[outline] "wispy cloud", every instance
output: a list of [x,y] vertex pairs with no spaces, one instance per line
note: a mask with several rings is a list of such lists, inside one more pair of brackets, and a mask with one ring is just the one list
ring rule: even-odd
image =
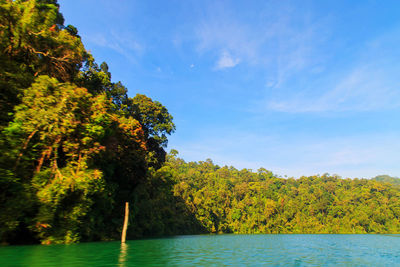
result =
[[[234,10],[226,3],[218,5],[207,11],[195,30],[198,42],[197,48],[200,53],[214,54],[217,58],[216,67],[225,62],[227,66],[234,66],[241,63],[263,69],[267,74],[270,86],[277,87],[283,85],[285,80],[292,73],[306,68],[315,69],[324,57],[324,52],[318,57],[312,57],[320,44],[329,36],[329,31],[326,26],[329,19],[325,18],[319,19],[314,19],[307,13],[299,13],[294,9],[283,4],[276,4],[272,10],[269,5],[257,7],[260,14],[249,20],[240,19],[240,10]],[[225,54],[216,54],[215,51],[224,51]]]
[[[386,35],[364,45],[350,66],[344,66],[331,70],[336,75],[326,74],[317,78],[316,81],[305,86],[300,86],[296,89],[280,97],[269,96],[260,105],[265,107],[260,110],[272,110],[292,113],[346,111],[368,111],[386,109],[392,109],[400,107],[400,82],[397,77],[400,70],[400,63],[394,59],[396,55],[400,53],[400,49],[396,48],[399,39],[396,34]],[[383,53],[379,51],[388,51]]]
[[304,91],[288,97],[290,99],[270,101],[267,102],[267,109],[284,112],[294,113],[315,112],[329,112],[334,111],[338,112],[347,111],[367,111],[381,109],[388,109],[395,108],[400,106],[400,89],[399,84],[393,82],[384,74],[377,70],[370,68],[361,68],[353,71],[346,76],[331,89],[325,92],[321,95],[316,95],[308,94]]
[[[254,43],[256,39],[249,36],[254,33],[249,29],[249,25],[243,24],[237,21],[226,13],[228,11],[223,11],[219,9],[220,12],[209,14],[204,19],[197,27],[195,31],[198,42],[197,49],[200,53],[210,52],[217,50],[222,52],[222,58],[226,53],[225,57],[229,57],[229,54],[234,54],[241,58],[245,59],[247,61],[256,59],[256,54],[258,42]],[[221,60],[221,56],[219,53],[218,56],[217,64]]]
[[[264,72],[265,78],[264,86],[265,98],[259,98],[250,104],[251,108],[259,113],[268,110],[293,113],[344,111],[365,111],[396,108],[400,106],[400,83],[397,78],[400,68],[400,62],[393,60],[398,54],[399,32],[390,32],[380,37],[365,43],[354,49],[351,42],[351,37],[347,40],[336,41],[334,29],[335,19],[329,15],[321,16],[312,13],[312,7],[304,12],[298,12],[299,8],[293,5],[275,4],[273,10],[269,6],[259,7],[260,15],[255,18],[243,20],[238,12],[225,2],[207,11],[196,29],[198,53],[214,56],[215,64],[213,69],[218,70],[235,67],[239,64],[247,65],[249,71],[253,69],[260,73]],[[340,57],[348,59],[340,61]]]
[[240,61],[240,59],[232,57],[232,56],[229,52],[225,51],[223,51],[216,65],[216,69],[219,70],[227,68],[231,68],[236,66]]
[[[264,37],[258,36],[259,37],[253,36],[257,34],[253,29],[251,25],[247,24],[238,20],[234,13],[230,11],[228,6],[223,6],[219,5],[208,11],[197,26],[195,30],[197,42],[197,50],[202,54],[206,53],[215,55],[216,59],[215,61],[216,69],[221,69],[235,66],[241,62],[246,63],[254,63],[258,60],[257,55],[260,46],[263,42]],[[215,51],[223,51],[220,53],[215,53]]]
[[133,34],[129,32],[125,33],[121,32],[111,31],[106,33],[97,33],[90,35],[86,36],[87,41],[96,45],[110,49],[126,57],[132,61],[134,61],[137,56],[142,54],[145,50],[145,47],[136,40]]

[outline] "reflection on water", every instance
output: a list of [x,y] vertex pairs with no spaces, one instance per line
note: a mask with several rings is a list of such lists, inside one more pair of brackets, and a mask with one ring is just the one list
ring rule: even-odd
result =
[[183,236],[159,239],[133,240],[123,244],[119,242],[108,242],[86,243],[71,245],[29,246],[0,247],[0,266],[208,266],[233,265],[239,266],[270,265],[293,266],[324,266],[328,265],[353,266],[396,266],[400,261],[400,239],[400,235],[204,235],[200,236]]
[[118,264],[119,262],[118,266],[123,267],[127,266],[126,265],[127,256],[128,246],[126,243],[121,243],[121,247],[119,257]]

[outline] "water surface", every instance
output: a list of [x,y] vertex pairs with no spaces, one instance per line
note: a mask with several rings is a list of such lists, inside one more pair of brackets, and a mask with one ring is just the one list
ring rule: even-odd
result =
[[107,242],[85,243],[69,245],[31,246],[18,246],[0,247],[0,266],[222,266],[226,265],[241,266],[265,266],[269,265],[280,266],[338,266],[393,266],[400,265],[400,235],[202,235],[198,236],[180,236],[168,238],[137,240],[128,241],[124,246],[118,242]]

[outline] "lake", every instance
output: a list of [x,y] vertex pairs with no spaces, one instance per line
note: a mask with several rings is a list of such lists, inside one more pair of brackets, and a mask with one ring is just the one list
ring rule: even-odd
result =
[[285,235],[213,235],[179,236],[166,238],[135,240],[129,241],[124,245],[119,242],[98,242],[67,245],[58,245],[42,246],[38,245],[26,246],[10,246],[0,247],[0,266],[120,266],[220,266],[224,265],[249,266],[275,265],[280,266],[325,266],[329,265],[354,266],[391,266],[400,265],[400,235]]

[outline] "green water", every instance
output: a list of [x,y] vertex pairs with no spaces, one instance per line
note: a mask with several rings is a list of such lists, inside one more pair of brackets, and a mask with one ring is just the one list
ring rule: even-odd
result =
[[70,245],[32,246],[18,246],[0,247],[0,266],[221,266],[225,265],[248,266],[276,265],[281,266],[324,266],[328,265],[351,266],[400,266],[400,235],[203,235],[201,236],[182,236],[158,239],[134,240],[122,245],[118,242],[108,242],[86,243]]

